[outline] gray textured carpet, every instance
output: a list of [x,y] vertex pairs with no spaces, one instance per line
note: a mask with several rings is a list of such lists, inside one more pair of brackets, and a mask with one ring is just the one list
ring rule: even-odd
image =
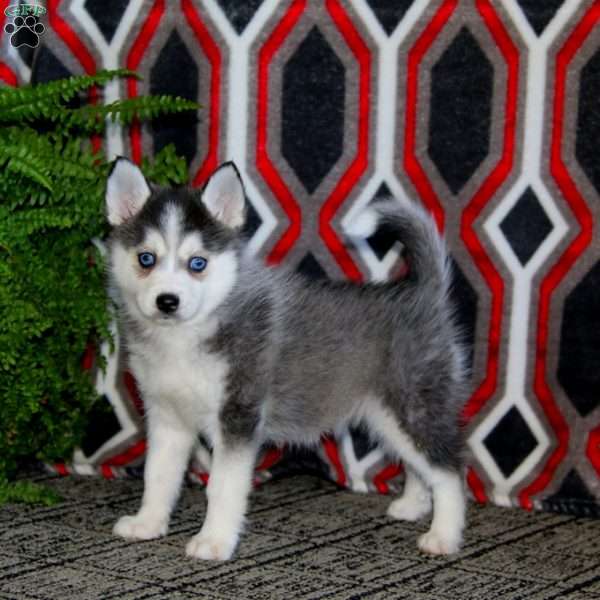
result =
[[226,563],[195,562],[184,557],[184,542],[198,530],[205,505],[203,489],[186,488],[166,539],[133,544],[115,538],[109,533],[116,517],[136,510],[142,490],[142,481],[108,481],[86,478],[45,479],[63,494],[66,501],[52,508],[11,505],[0,508],[0,599],[20,599],[186,599],[195,598],[249,600],[308,598],[357,599],[509,599],[540,600],[600,599],[600,521],[492,507],[471,506],[464,552],[453,558],[431,558],[419,554],[414,541],[425,528],[427,523],[404,524],[385,518],[388,498],[340,491],[332,484],[307,476],[299,476],[262,485],[253,495],[247,530],[235,559]]

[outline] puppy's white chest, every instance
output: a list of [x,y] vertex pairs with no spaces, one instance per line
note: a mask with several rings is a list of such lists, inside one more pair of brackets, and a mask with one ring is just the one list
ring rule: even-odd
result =
[[228,369],[226,361],[218,355],[200,350],[200,345],[195,341],[175,337],[154,348],[147,347],[134,353],[132,357],[132,366],[139,380],[145,402],[175,412],[184,423],[200,426],[217,413],[222,403]]

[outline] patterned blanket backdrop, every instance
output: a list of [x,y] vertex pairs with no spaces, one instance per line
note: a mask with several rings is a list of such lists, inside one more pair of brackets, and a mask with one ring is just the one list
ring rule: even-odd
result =
[[[595,228],[600,209],[600,1],[580,0],[87,0],[46,0],[46,13],[27,23],[3,12],[12,2],[0,0],[2,41],[0,80],[9,86],[121,66],[138,71],[144,79],[110,83],[101,98],[104,103],[149,92],[178,94],[203,104],[199,115],[171,117],[125,131],[111,125],[103,142],[109,155],[124,154],[137,160],[171,142],[188,159],[194,186],[199,186],[221,161],[235,159],[247,184],[252,250],[269,264],[285,263],[313,277],[346,278],[357,282],[384,278],[398,268],[399,251],[383,230],[351,249],[344,244],[344,226],[354,213],[383,194],[406,195],[428,207],[450,243],[455,273],[453,292],[470,349],[472,393],[464,411],[470,455],[466,480],[478,501],[590,515],[600,515],[600,248]],[[105,373],[96,372],[98,390],[113,412],[99,412],[81,449],[58,472],[100,473],[109,478],[139,472],[145,449],[142,405],[118,344]],[[295,469],[313,470],[357,491],[399,489],[403,472],[358,430],[323,439],[318,450],[300,453],[268,447],[256,475],[261,480]],[[202,444],[189,471],[193,479],[206,482],[211,455]]]

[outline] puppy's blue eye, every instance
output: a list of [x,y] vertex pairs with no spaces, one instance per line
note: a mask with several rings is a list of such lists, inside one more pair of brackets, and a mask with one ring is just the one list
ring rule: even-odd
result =
[[155,265],[156,259],[155,255],[149,252],[143,252],[138,255],[138,260],[140,265],[144,268],[150,268]]
[[189,261],[188,266],[191,271],[199,273],[203,271],[206,267],[208,262],[205,258],[197,256],[198,257],[192,257]]

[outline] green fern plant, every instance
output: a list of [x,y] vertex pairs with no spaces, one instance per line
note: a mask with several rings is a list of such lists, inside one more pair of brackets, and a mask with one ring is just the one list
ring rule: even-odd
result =
[[[89,375],[82,370],[81,359],[89,342],[109,338],[102,258],[90,240],[107,233],[102,200],[109,166],[104,156],[93,151],[89,135],[102,132],[108,119],[125,125],[170,113],[197,109],[199,105],[184,99],[165,96],[148,96],[95,105],[73,106],[71,101],[93,86],[101,86],[115,77],[135,77],[129,70],[113,70],[31,86],[0,89],[0,503],[9,500],[43,501],[51,498],[32,484],[12,481],[21,461],[33,459],[50,461],[69,457],[81,438],[95,394]],[[177,157],[171,145],[141,165],[149,177],[159,183],[183,184],[187,179],[186,161]]]

